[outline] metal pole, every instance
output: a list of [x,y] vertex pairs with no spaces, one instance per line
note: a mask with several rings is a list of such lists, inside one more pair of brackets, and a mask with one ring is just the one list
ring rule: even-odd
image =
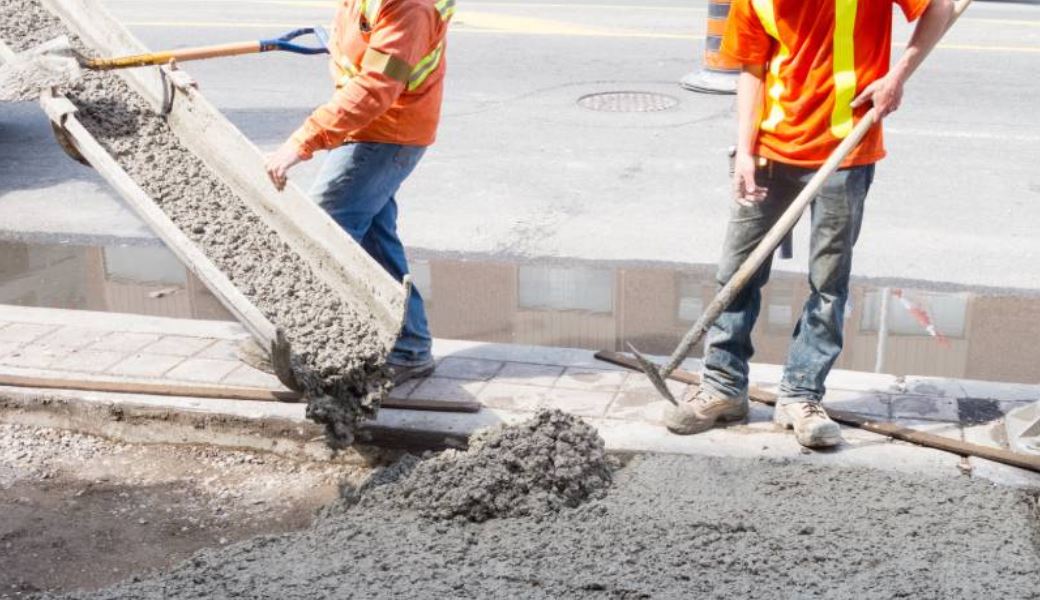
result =
[[890,290],[887,286],[881,289],[881,302],[879,310],[879,318],[878,337],[876,349],[876,360],[874,370],[875,373],[882,373],[883,371],[887,347],[888,325],[888,320],[890,301]]

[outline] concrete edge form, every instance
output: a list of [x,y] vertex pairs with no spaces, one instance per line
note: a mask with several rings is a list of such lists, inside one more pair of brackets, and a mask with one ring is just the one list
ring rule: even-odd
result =
[[0,321],[4,321],[45,325],[83,327],[92,328],[104,319],[118,318],[120,332],[199,337],[208,337],[227,340],[244,340],[250,337],[249,333],[239,322],[176,318],[159,316],[76,309],[61,309],[0,304]]
[[[418,451],[465,447],[469,435],[479,429],[501,423],[515,423],[531,416],[526,413],[489,409],[467,414],[385,409],[357,433],[360,446],[336,454],[325,445],[321,427],[307,420],[301,404],[188,398],[24,388],[0,387],[0,422],[66,429],[130,442],[209,445],[265,451],[288,457],[324,460],[364,460],[371,447],[403,449]],[[903,472],[939,478],[964,476],[964,472],[1003,485],[1040,492],[1040,475],[1007,466],[907,444],[864,431],[844,429],[846,444],[837,451],[806,453],[790,434],[763,423],[712,430],[695,436],[674,436],[658,425],[605,418],[586,418],[602,435],[610,452],[621,454],[658,453],[764,459]]]
[[1008,441],[1013,450],[1027,454],[1040,455],[1040,400],[1038,402],[1018,408],[1007,413],[1005,417],[1005,425]]

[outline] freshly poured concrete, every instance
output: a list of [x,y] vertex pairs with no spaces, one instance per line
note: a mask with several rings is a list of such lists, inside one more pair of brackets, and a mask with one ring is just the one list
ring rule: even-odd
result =
[[[167,214],[268,318],[283,329],[294,347],[293,373],[312,399],[308,416],[326,425],[330,442],[349,441],[358,420],[373,416],[389,385],[375,323],[363,309],[345,304],[327,285],[196,157],[185,148],[163,121],[113,73],[89,73],[67,91],[79,110],[78,118]],[[11,0],[1,10],[0,38],[20,50],[67,32],[59,21],[33,0]],[[73,46],[85,50],[77,39],[72,38]]]
[[619,472],[608,497],[540,518],[500,518],[477,524],[464,520],[429,520],[412,511],[375,503],[327,514],[309,530],[285,535],[260,537],[218,550],[205,551],[172,570],[79,598],[230,598],[234,597],[323,598],[765,598],[788,597],[849,598],[1036,598],[1040,592],[1036,507],[1031,498],[982,483],[770,461],[650,455],[637,457]]
[[604,497],[612,481],[616,461],[607,456],[604,441],[594,428],[579,418],[556,409],[541,411],[519,424],[492,427],[478,432],[472,436],[465,451],[449,450],[426,460],[415,457],[402,461],[373,480],[370,485],[349,495],[358,499],[361,511],[373,506],[413,510],[426,517],[437,519],[459,518],[479,522],[500,517],[541,517],[568,507],[573,508],[590,499]]

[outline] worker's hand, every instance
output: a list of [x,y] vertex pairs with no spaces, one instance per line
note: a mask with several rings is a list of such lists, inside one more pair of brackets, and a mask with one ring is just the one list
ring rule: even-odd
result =
[[750,154],[742,154],[738,153],[735,158],[733,184],[735,201],[742,206],[752,206],[765,200],[768,190],[764,187],[757,185],[755,177],[756,171],[755,158]]
[[270,179],[278,191],[282,191],[286,185],[288,170],[301,161],[296,144],[291,140],[287,140],[275,153],[268,155],[265,165],[266,170]]
[[856,108],[870,101],[876,110],[879,119],[883,118],[897,110],[901,103],[903,92],[903,83],[902,78],[898,77],[895,72],[891,72],[885,76],[870,83],[851,103],[851,108]]

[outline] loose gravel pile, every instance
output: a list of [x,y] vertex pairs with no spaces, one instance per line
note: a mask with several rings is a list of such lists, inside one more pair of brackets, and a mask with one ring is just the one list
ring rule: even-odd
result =
[[358,499],[362,509],[379,506],[402,510],[414,510],[426,517],[436,519],[459,518],[477,522],[499,517],[544,516],[565,508],[573,508],[590,499],[602,498],[611,484],[616,463],[606,452],[603,440],[595,429],[577,417],[555,410],[547,410],[520,424],[490,428],[474,435],[466,451],[449,450],[426,460],[411,456],[377,475],[359,491]]
[[[363,308],[343,304],[338,296],[199,159],[183,146],[162,118],[152,112],[146,103],[113,73],[88,72],[64,91],[79,109],[78,118],[171,219],[276,326],[283,328],[293,347],[293,372],[309,397],[308,416],[325,425],[331,443],[349,443],[358,420],[373,416],[390,387],[376,322]],[[0,5],[0,38],[19,52],[62,34],[69,34],[73,48],[89,53],[82,43],[35,0],[5,0]]]

